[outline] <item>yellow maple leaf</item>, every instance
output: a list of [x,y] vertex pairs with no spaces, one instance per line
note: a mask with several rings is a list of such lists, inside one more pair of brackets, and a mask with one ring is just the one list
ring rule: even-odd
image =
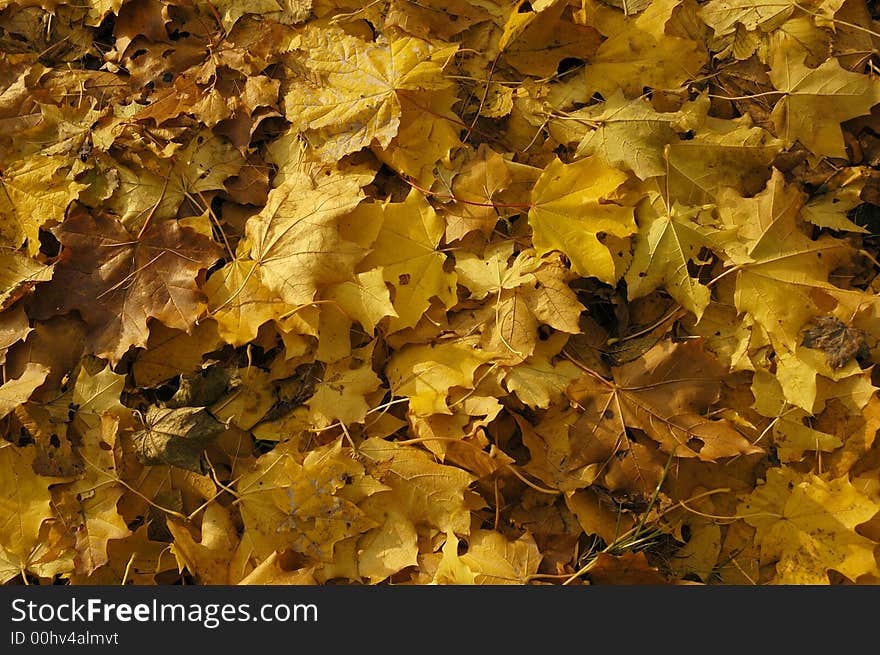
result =
[[[797,53],[796,58],[804,63],[808,68],[815,68],[825,62],[828,57],[828,53],[833,50],[832,35],[827,28],[833,26],[833,19],[829,13],[827,19],[820,17],[818,13],[811,15],[795,14],[778,28],[766,35],[759,31],[751,35],[747,35],[746,40],[751,36],[762,37],[758,46],[758,52],[772,51],[780,41]],[[826,3],[826,6],[832,5],[834,1]]]
[[474,348],[471,342],[460,340],[427,345],[412,344],[402,348],[391,357],[386,367],[386,373],[393,395],[409,397],[409,410],[413,415],[451,414],[447,401],[450,389],[454,387],[473,388],[475,371],[489,359],[490,355]]
[[442,554],[430,585],[472,585],[476,583],[476,576],[474,572],[462,559],[458,554],[459,538],[452,532],[447,532],[445,541],[441,550]]
[[15,307],[0,313],[0,365],[4,364],[6,360],[6,355],[10,348],[27,337],[34,330],[31,327],[23,305],[20,304]]
[[557,4],[560,0],[537,0],[531,3],[523,0],[507,8],[503,30],[498,42],[498,48],[502,51],[519,38],[525,29],[545,11]]
[[602,233],[624,238],[638,231],[633,216],[633,208],[614,203],[608,198],[628,179],[626,174],[607,165],[600,158],[592,156],[567,164],[556,158],[545,168],[532,190],[532,206],[529,210],[528,219],[533,231],[533,242],[537,255],[541,256],[552,250],[558,250],[570,258],[572,269],[582,276],[594,276],[603,282],[614,283],[618,277],[611,251],[598,239]]
[[879,582],[880,498],[876,452],[880,404],[873,361],[880,361],[880,277],[876,277],[877,126],[880,91],[864,55],[875,50],[870,6],[857,0],[259,0],[88,0],[79,4],[27,0],[0,13],[0,425],[0,583],[55,584],[666,584]]
[[497,584],[520,585],[528,583],[532,575],[536,574],[542,558],[533,536],[527,532],[515,540],[509,540],[499,532],[487,530],[476,530],[467,537],[468,547],[467,552],[460,558],[462,563],[474,572],[474,584]]
[[4,417],[20,405],[26,402],[33,392],[43,384],[49,373],[49,368],[37,363],[28,363],[19,377],[4,382],[0,388],[0,418]]
[[[104,177],[102,184],[108,187],[107,197],[96,198],[100,206],[112,209],[126,228],[136,235],[149,215],[154,219],[174,218],[185,199],[194,198],[204,201],[204,194],[224,188],[225,180],[238,174],[245,162],[241,152],[228,141],[205,129],[195,133],[186,145],[170,144],[161,153],[141,152],[132,162],[123,153],[116,156],[98,151],[92,156],[96,161],[96,174]],[[126,153],[125,139],[120,138],[112,151]]]
[[832,188],[811,195],[802,209],[801,215],[804,220],[814,225],[840,231],[846,231],[864,234],[868,230],[864,227],[853,223],[849,218],[853,210],[863,202],[860,196],[864,186],[864,178],[860,175],[847,178],[840,187]]
[[337,226],[338,220],[356,207],[363,197],[357,182],[353,178],[341,177],[336,185],[326,185],[317,189],[301,179],[288,179],[281,186],[271,190],[266,204],[260,213],[249,219],[246,226],[247,237],[251,243],[250,256],[257,264],[257,269],[263,284],[290,305],[296,306],[312,302],[319,285],[337,283],[349,278],[355,263],[363,253],[360,247],[341,238]]
[[722,216],[728,216],[728,223],[739,228],[739,238],[725,246],[731,261],[738,269],[734,301],[739,311],[748,313],[765,329],[772,339],[782,343],[792,352],[796,348],[800,330],[811,317],[822,313],[817,303],[824,298],[827,302],[842,299],[845,294],[828,281],[829,273],[849,254],[848,242],[823,235],[814,240],[807,236],[798,223],[798,217],[805,195],[795,187],[786,184],[782,173],[775,168],[765,190],[751,198],[743,199],[736,194],[724,195],[718,206]]
[[[70,574],[68,579],[71,585],[84,584],[100,584],[117,586],[123,584],[152,585],[157,583],[156,576],[163,573],[179,573],[177,561],[169,552],[167,543],[150,539],[150,523],[146,522],[125,538],[108,541],[108,563],[88,575]],[[72,563],[67,570],[72,570]]]
[[307,401],[310,411],[310,416],[318,427],[324,427],[338,420],[344,424],[363,423],[370,408],[366,396],[379,389],[382,383],[373,370],[372,365],[373,350],[377,342],[373,341],[366,345],[353,351],[351,355],[327,365],[321,380],[316,386],[314,395]]
[[677,578],[692,579],[683,577],[689,575],[695,575],[703,582],[710,582],[717,566],[722,544],[722,529],[714,520],[696,517],[685,524],[689,531],[689,538],[687,543],[675,553],[674,560],[671,565],[668,574]]
[[270,14],[281,11],[282,7],[277,0],[258,0],[250,2],[244,5],[233,0],[215,0],[213,5],[219,14],[224,28],[229,31],[241,17],[247,14]]
[[457,254],[455,262],[458,281],[470,291],[470,297],[477,300],[483,299],[490,294],[496,294],[505,289],[512,289],[537,281],[532,273],[541,266],[542,261],[526,250],[518,254],[512,263],[507,262],[513,256],[515,243],[511,239],[488,245],[483,254],[482,258],[473,253],[466,251]]
[[204,288],[208,303],[208,311],[216,322],[220,337],[229,344],[238,347],[256,339],[260,327],[270,320],[279,319],[292,310],[292,306],[284,302],[263,285],[259,273],[259,263],[250,259],[235,259],[226,264],[209,278]]
[[272,406],[276,399],[270,381],[270,374],[262,369],[255,367],[248,367],[238,371],[240,382],[228,394],[223,396],[210,406],[210,413],[222,423],[230,423],[244,430],[249,430],[261,420]]
[[565,335],[558,333],[554,337],[538,343],[532,355],[508,370],[504,377],[504,384],[507,389],[515,394],[520,401],[532,408],[546,408],[560,400],[568,384],[580,376],[582,370],[570,360],[553,361],[564,343]]
[[[272,450],[258,458],[240,477],[235,487],[245,529],[242,539],[252,546],[254,552],[261,561],[276,551],[292,549],[318,562],[333,562],[335,545],[343,539],[365,532],[377,524],[346,497],[346,491],[365,476],[364,467],[342,451],[342,437],[326,445],[317,448],[303,456],[294,449],[291,442],[282,442]],[[382,489],[377,484],[369,493]],[[361,501],[364,497],[355,497],[354,501]]]
[[75,428],[83,431],[98,428],[104,414],[126,415],[130,410],[122,405],[121,397],[125,384],[125,375],[115,373],[110,366],[96,359],[85,359],[77,377],[71,399],[77,411],[73,422]]
[[665,174],[666,166],[663,156],[665,144],[678,141],[678,133],[696,128],[702,121],[709,107],[709,99],[703,95],[677,112],[656,112],[648,100],[640,97],[628,101],[621,90],[617,90],[607,101],[571,113],[566,120],[583,121],[595,127],[584,134],[577,147],[576,157],[597,154],[612,167],[631,171],[641,180]]
[[416,99],[408,95],[398,94],[400,106],[400,120],[397,133],[385,148],[373,141],[370,148],[379,160],[422,185],[429,186],[433,180],[435,168],[438,164],[448,164],[452,153],[462,145],[460,139],[460,120],[452,109],[459,102],[455,86],[436,90],[421,91]]
[[34,256],[40,249],[39,230],[48,221],[62,222],[69,205],[77,198],[86,185],[75,181],[70,170],[70,157],[66,155],[35,155],[26,159],[15,162],[7,167],[0,179],[0,240],[15,250],[27,241],[28,252]]
[[[504,53],[504,60],[520,72],[541,78],[550,77],[556,73],[559,63],[566,58],[588,59],[594,54],[602,39],[598,31],[592,26],[575,23],[564,16],[568,4],[554,0],[548,3],[534,2],[529,5],[533,11],[524,12],[512,11],[499,42],[499,47]],[[543,4],[551,5],[542,10],[537,9]],[[510,38],[517,31],[515,38]]]
[[855,528],[873,517],[880,509],[874,501],[856,489],[846,475],[829,481],[811,473],[803,474],[789,468],[772,468],[767,473],[766,481],[759,484],[753,492],[741,498],[737,511],[747,523],[758,529],[754,540],[760,545],[762,562],[775,564],[776,573],[771,583],[806,585],[829,584],[828,571],[834,570],[854,580],[864,573],[878,573],[874,551],[877,543],[858,533]]
[[52,499],[48,486],[57,479],[35,475],[31,465],[35,457],[34,446],[16,447],[9,443],[3,443],[0,447],[0,468],[4,472],[0,479],[0,580],[5,583],[17,575],[25,574],[40,540],[40,527],[43,521],[53,516],[50,504]]
[[444,233],[444,224],[422,193],[412,188],[404,202],[363,205],[355,212],[356,216],[364,215],[367,222],[377,215],[381,217],[381,228],[372,246],[372,251],[358,264],[358,271],[365,271],[381,266],[384,278],[394,289],[393,305],[397,316],[389,318],[388,333],[416,325],[435,297],[448,309],[457,302],[456,275],[445,271],[446,256],[437,250]]
[[317,585],[318,583],[315,577],[315,567],[306,567],[293,571],[283,569],[277,551],[265,559],[236,584],[241,585]]
[[[87,412],[82,420],[81,445],[79,452],[85,463],[84,473],[74,481],[53,487],[54,494],[65,528],[75,539],[75,574],[89,575],[109,561],[108,544],[110,540],[127,538],[132,533],[119,511],[118,504],[126,489],[120,481],[115,453],[120,419],[106,412],[96,421]],[[92,385],[84,375],[79,387],[84,388]],[[95,408],[102,404],[99,395]]]
[[760,127],[753,126],[749,117],[728,121],[707,120],[703,130],[692,139],[670,143],[665,148],[667,171],[666,186],[670,197],[685,205],[697,206],[714,202],[721,187],[734,187],[746,196],[761,192],[771,174],[770,165],[774,158],[783,148],[782,142]]
[[795,10],[794,2],[768,2],[764,0],[711,0],[700,8],[700,15],[709,27],[713,29],[716,36],[723,36],[734,32],[738,24],[748,31],[753,31],[760,28],[765,31],[770,31],[784,22]]
[[190,374],[200,369],[204,354],[213,351],[224,343],[218,334],[218,323],[213,320],[203,320],[190,333],[158,324],[151,325],[149,338],[145,348],[134,361],[132,369],[135,384],[139,386],[152,386],[180,374]]
[[169,518],[166,525],[175,539],[171,549],[178,561],[181,569],[185,566],[187,570],[195,576],[199,584],[209,585],[214,584],[220,585],[231,584],[230,575],[230,563],[240,538],[236,527],[230,515],[229,509],[218,503],[210,503],[201,516],[200,539],[196,541],[186,525],[178,519]]
[[464,534],[470,532],[470,508],[467,490],[475,480],[474,476],[457,467],[436,463],[428,452],[412,446],[401,445],[383,439],[372,437],[360,444],[358,451],[363,457],[368,472],[389,489],[378,492],[371,502],[382,500],[383,494],[388,494],[387,500],[416,525],[426,524],[442,532]]
[[[550,408],[538,424],[534,426],[521,416],[513,415],[520,429],[522,441],[530,453],[530,459],[525,467],[526,471],[553,489],[568,492],[587,487],[595,483],[605,468],[603,463],[613,453],[616,435],[605,435],[596,430],[584,440],[579,433],[572,429],[578,420],[577,412],[556,406]],[[612,447],[605,447],[609,440]]]
[[508,164],[502,155],[490,148],[485,144],[481,144],[472,157],[458,167],[458,172],[452,181],[452,194],[457,200],[444,206],[443,211],[446,224],[446,240],[450,242],[460,238],[473,231],[478,231],[487,236],[491,233],[499,219],[499,209],[493,206],[493,199],[511,183],[513,178]]
[[565,492],[565,501],[567,506],[573,513],[586,534],[594,534],[599,536],[607,543],[613,543],[635,525],[632,517],[603,502],[596,490],[588,489]]
[[773,440],[779,460],[784,463],[802,460],[805,452],[831,452],[843,444],[838,436],[809,427],[809,419],[813,414],[799,407],[787,405],[782,387],[777,379],[767,371],[760,370],[755,372],[752,383],[752,389],[755,399],[754,408],[763,416],[774,419],[772,423]]
[[696,207],[684,207],[677,204],[669,206],[660,194],[653,193],[636,208],[640,229],[636,237],[633,259],[625,275],[628,298],[632,300],[649,294],[662,285],[672,297],[693,313],[699,321],[710,300],[709,288],[691,276],[688,268],[691,262],[698,264],[706,262],[700,259],[702,249],[711,247],[710,235],[712,230],[700,224],[698,218],[702,210]]
[[773,52],[769,76],[776,89],[784,94],[774,107],[771,117],[778,137],[782,138],[787,146],[799,141],[816,155],[847,158],[840,123],[861,115],[869,114],[872,106],[880,102],[880,83],[865,75],[845,70],[834,57],[829,58],[816,69],[807,68],[803,63],[803,58],[783,41]]
[[414,524],[396,504],[396,497],[386,494],[376,494],[363,502],[359,507],[380,524],[359,538],[357,546],[357,559],[359,575],[369,580],[371,584],[375,584],[404,569],[418,564],[418,533]]
[[328,287],[322,295],[323,299],[330,301],[343,313],[352,320],[357,322],[369,333],[373,333],[376,329],[378,323],[386,317],[399,317],[392,303],[388,287],[386,283],[383,267],[380,266],[355,275],[354,279],[345,281]]
[[[277,169],[273,177],[273,186],[280,187],[289,181],[296,184],[305,184],[307,179],[313,188],[320,188],[328,184],[331,189],[336,185],[339,175],[355,179],[359,187],[368,186],[375,176],[375,171],[369,166],[362,162],[347,158],[340,161],[326,162],[316,158],[314,151],[303,135],[291,127],[266,146],[266,159]],[[369,246],[346,235],[347,240],[354,240],[365,247]]]
[[299,76],[292,82],[284,98],[284,112],[295,128],[304,133],[322,159],[334,162],[375,142],[386,149],[400,126],[401,105],[400,95],[447,88],[452,83],[443,75],[443,66],[457,49],[456,45],[440,45],[411,36],[402,36],[389,42],[380,37],[376,42],[368,42],[350,35],[338,28],[309,27],[295,37],[291,44],[292,56],[298,65],[315,74],[320,81],[317,85]]
[[513,241],[505,241],[487,246],[482,259],[465,252],[456,257],[456,270],[461,284],[469,289],[474,300],[487,299],[481,307],[456,314],[453,320],[453,326],[477,323],[483,336],[480,346],[484,351],[494,353],[496,362],[513,366],[531,356],[538,342],[538,324],[547,324],[563,332],[574,334],[580,332],[579,317],[584,308],[568,285],[569,271],[553,257],[537,258],[531,250],[521,251],[511,263]]
[[627,21],[622,28],[604,40],[585,68],[586,85],[608,99],[618,88],[629,98],[635,98],[642,94],[645,87],[653,89],[675,89],[687,80],[692,79],[709,58],[704,44],[673,32],[667,35],[666,27],[672,20],[673,11],[681,4],[680,0],[655,1],[634,20]]

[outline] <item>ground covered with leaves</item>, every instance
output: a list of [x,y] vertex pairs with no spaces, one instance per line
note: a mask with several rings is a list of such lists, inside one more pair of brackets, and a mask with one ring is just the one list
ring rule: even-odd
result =
[[872,584],[880,582],[880,409],[873,363],[880,352],[880,137],[876,7],[861,0],[254,0],[0,0],[0,582],[7,584]]

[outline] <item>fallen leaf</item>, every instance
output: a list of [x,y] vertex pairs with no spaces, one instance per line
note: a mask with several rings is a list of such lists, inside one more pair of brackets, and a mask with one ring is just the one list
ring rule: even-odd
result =
[[225,425],[216,419],[204,408],[165,409],[157,407],[152,407],[146,412],[144,429],[134,434],[133,439],[141,462],[148,465],[167,464],[199,473],[203,472],[202,453],[206,446],[218,435],[226,429]]
[[579,430],[594,431],[602,427],[619,434],[618,443],[626,443],[625,426],[639,429],[658,442],[664,451],[676,457],[695,457],[705,461],[715,461],[719,458],[763,452],[753,444],[726,419],[713,419],[706,415],[720,396],[723,369],[697,340],[675,343],[663,340],[638,359],[613,369],[613,382],[588,374],[570,385],[568,393],[585,411]]
[[878,571],[874,553],[875,542],[860,535],[853,530],[858,524],[866,522],[878,512],[878,505],[855,488],[846,476],[827,481],[814,474],[803,475],[789,469],[774,468],[768,471],[766,481],[742,499],[737,511],[745,521],[757,529],[755,540],[760,546],[762,562],[776,565],[773,584],[806,585],[829,583],[828,570],[837,571],[852,580],[863,574]]
[[[400,121],[401,95],[445,88],[450,84],[442,74],[442,67],[457,48],[453,45],[438,46],[411,36],[403,36],[395,40],[370,43],[349,35],[338,28],[311,28],[297,36],[292,45],[296,63],[318,76],[321,81],[317,86],[303,81],[293,83],[284,98],[285,114],[297,129],[304,133],[316,144],[319,155],[326,161],[333,161],[369,145],[374,140],[382,147],[387,147],[396,134]],[[348,128],[342,131],[328,129],[343,124]]]
[[4,583],[28,570],[31,555],[40,541],[40,525],[51,516],[49,486],[53,478],[46,478],[34,474],[31,467],[35,454],[33,446],[18,448],[6,443],[0,449],[0,463],[4,472],[0,497],[0,575]]
[[627,179],[625,174],[605,164],[597,157],[586,157],[569,165],[555,158],[545,169],[532,191],[532,207],[529,211],[529,222],[533,230],[533,240],[537,255],[541,256],[555,248],[570,258],[573,269],[580,275],[596,277],[604,282],[613,283],[618,278],[611,253],[599,238],[601,233],[626,238],[637,231],[632,208],[613,203],[609,198]]
[[188,331],[193,328],[205,303],[196,281],[199,271],[208,268],[220,257],[221,251],[215,243],[187,228],[182,228],[174,221],[152,222],[140,235],[131,235],[118,221],[107,215],[81,211],[68,216],[64,223],[52,229],[64,247],[61,260],[55,268],[62,273],[37,291],[38,314],[43,318],[77,309],[88,325],[87,346],[92,353],[116,362],[133,346],[146,346],[149,333],[148,320],[153,317],[167,326]]
[[393,331],[415,326],[436,296],[447,309],[458,300],[455,293],[456,275],[445,270],[446,256],[437,250],[444,233],[443,222],[422,194],[414,189],[409,192],[404,202],[360,207],[363,212],[378,213],[381,217],[381,228],[369,254],[357,266],[363,272],[380,266],[384,278],[394,289],[393,305],[397,316],[389,319],[389,330]]
[[588,574],[592,585],[666,585],[670,582],[657,568],[649,563],[644,553],[628,553],[617,556],[599,552],[596,556]]
[[880,84],[860,74],[844,70],[835,58],[829,58],[817,68],[807,68],[797,53],[781,44],[773,53],[769,75],[774,85],[783,95],[775,106],[771,117],[778,136],[784,140],[787,146],[798,140],[812,152],[818,155],[843,158],[847,157],[840,125],[846,120],[869,113],[872,106],[880,102]]
[[313,301],[318,286],[342,282],[350,278],[350,271],[363,252],[357,245],[340,238],[338,220],[356,207],[363,197],[355,179],[341,177],[337,184],[314,188],[301,180],[294,180],[270,191],[269,198],[261,212],[248,220],[246,231],[251,244],[250,257],[254,261],[262,284],[288,304],[295,307]]

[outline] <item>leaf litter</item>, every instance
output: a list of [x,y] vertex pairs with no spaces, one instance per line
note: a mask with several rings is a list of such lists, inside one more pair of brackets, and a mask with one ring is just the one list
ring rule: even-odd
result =
[[880,579],[876,357],[880,355],[879,250],[875,236],[880,194],[876,16],[864,0],[777,4],[716,0],[494,2],[232,2],[139,0],[38,3],[11,1],[0,7],[0,406],[0,582],[7,584],[507,584],[511,585],[776,584],[876,584]]

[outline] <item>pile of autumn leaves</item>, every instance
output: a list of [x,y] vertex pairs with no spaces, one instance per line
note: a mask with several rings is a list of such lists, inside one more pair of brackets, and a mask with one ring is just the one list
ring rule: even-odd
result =
[[10,2],[0,5],[0,466],[0,580],[6,582],[259,584],[392,583],[398,584],[877,583],[880,461],[875,436],[880,420],[872,363],[880,351],[875,242],[880,132],[871,110],[880,100],[874,65],[880,27],[862,0],[771,3],[737,0],[534,1],[282,0],[242,1],[90,0],[77,3]]

